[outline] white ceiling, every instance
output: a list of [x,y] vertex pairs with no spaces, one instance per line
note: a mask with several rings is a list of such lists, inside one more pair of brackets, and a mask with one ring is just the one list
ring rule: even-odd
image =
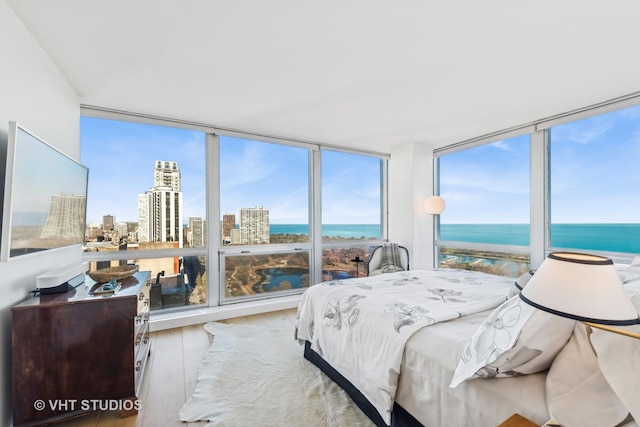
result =
[[640,90],[640,3],[636,0],[519,0],[133,0],[6,0],[77,91],[82,104],[203,123],[224,128],[384,152],[401,143],[417,142],[440,146],[540,119],[635,92]]

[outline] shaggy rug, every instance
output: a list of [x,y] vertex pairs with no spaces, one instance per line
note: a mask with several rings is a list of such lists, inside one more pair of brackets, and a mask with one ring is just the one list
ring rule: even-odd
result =
[[208,427],[250,427],[254,426],[303,427],[369,427],[374,425],[352,401],[345,392],[302,356],[304,348],[293,339],[293,330],[276,330],[260,325],[237,325],[212,322],[205,325],[205,330],[215,337],[199,368],[197,384],[194,393],[180,410],[179,417],[181,421],[209,421]]

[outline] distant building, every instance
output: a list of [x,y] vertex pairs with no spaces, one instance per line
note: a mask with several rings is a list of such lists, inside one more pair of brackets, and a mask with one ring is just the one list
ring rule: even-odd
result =
[[189,243],[191,247],[206,247],[207,239],[207,233],[206,220],[204,220],[200,217],[189,217],[190,239]]
[[234,230],[236,227],[236,218],[235,214],[224,214],[222,224],[221,237],[223,242],[230,242],[231,230]]
[[232,229],[231,231],[230,229],[229,244],[233,245],[240,244],[241,240],[241,234],[240,229]]
[[128,234],[128,224],[125,222],[121,222],[114,225],[114,231],[121,237],[127,236]]
[[151,241],[150,208],[152,202],[149,192],[138,195],[138,241],[143,242],[147,242]]
[[177,162],[167,161],[155,161],[154,176],[154,187],[167,187],[174,191],[181,191],[181,174]]
[[104,215],[103,218],[103,230],[106,231],[110,231],[114,230],[115,218],[113,215]]
[[269,210],[263,207],[257,207],[253,208],[242,208],[240,211],[240,224],[241,244],[267,244],[270,242],[269,215]]
[[156,161],[154,171],[154,187],[143,194],[138,194],[138,237],[140,242],[179,242],[179,247],[183,247],[182,219],[183,211],[182,193],[180,189],[180,171],[176,162],[162,161]]

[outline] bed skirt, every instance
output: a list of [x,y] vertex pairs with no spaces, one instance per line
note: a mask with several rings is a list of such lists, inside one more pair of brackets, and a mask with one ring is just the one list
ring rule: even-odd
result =
[[[312,349],[309,342],[305,341],[304,357],[316,366],[344,390],[356,404],[372,421],[378,427],[388,427],[376,409],[358,389]],[[395,401],[391,418],[391,427],[424,427],[422,424],[396,402]]]

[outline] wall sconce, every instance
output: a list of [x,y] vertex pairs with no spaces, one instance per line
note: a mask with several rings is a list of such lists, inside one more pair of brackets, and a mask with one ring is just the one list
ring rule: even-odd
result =
[[445,209],[445,202],[443,198],[436,195],[434,195],[427,198],[424,203],[424,208],[426,212],[432,215],[438,215],[442,213]]

